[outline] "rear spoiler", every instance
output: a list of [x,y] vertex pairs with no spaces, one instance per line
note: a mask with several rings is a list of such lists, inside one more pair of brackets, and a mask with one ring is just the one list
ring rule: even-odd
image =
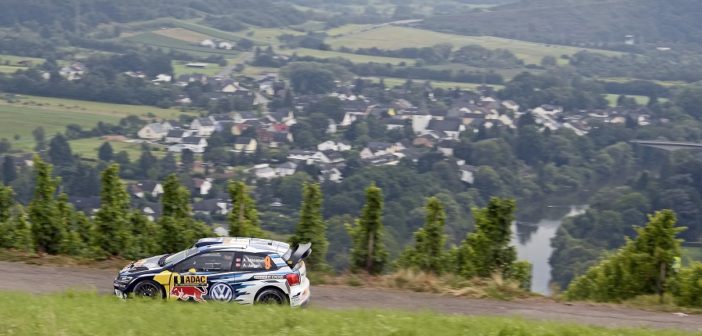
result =
[[286,263],[291,267],[295,266],[310,255],[312,251],[311,247],[312,243],[308,243],[304,244],[300,244],[291,254]]

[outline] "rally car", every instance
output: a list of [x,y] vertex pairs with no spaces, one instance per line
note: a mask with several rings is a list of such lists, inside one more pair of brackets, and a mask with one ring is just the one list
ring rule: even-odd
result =
[[227,238],[203,238],[196,242],[192,248],[177,253],[156,256],[133,262],[121,270],[114,282],[114,290],[117,297],[126,298],[132,296],[187,301],[205,302],[209,301],[226,302],[237,302],[241,304],[268,303],[279,304],[288,304],[293,307],[302,306],[308,303],[310,296],[310,284],[306,274],[306,268],[303,260],[311,254],[311,244],[302,244],[293,250],[287,243],[255,238]]

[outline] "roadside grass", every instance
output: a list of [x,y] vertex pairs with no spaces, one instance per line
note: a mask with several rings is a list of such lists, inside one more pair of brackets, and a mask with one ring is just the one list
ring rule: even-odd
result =
[[385,26],[377,28],[362,30],[356,33],[348,33],[340,37],[327,39],[327,42],[336,49],[343,46],[351,48],[365,48],[376,47],[384,49],[398,49],[410,47],[428,47],[442,43],[448,43],[457,48],[471,44],[480,45],[489,49],[505,49],[509,50],[529,64],[539,64],[543,56],[553,56],[557,58],[563,55],[571,55],[584,50],[611,56],[621,55],[621,53],[612,51],[546,44],[486,36],[468,36],[436,32],[415,28],[395,26]]
[[287,55],[291,55],[295,53],[299,56],[308,56],[325,59],[336,58],[343,58],[355,63],[368,63],[372,62],[374,63],[398,65],[404,63],[407,65],[414,65],[416,60],[405,58],[400,58],[376,56],[364,55],[332,51],[327,51],[302,48],[297,49],[282,49],[277,52]]
[[19,262],[34,265],[50,266],[69,267],[74,267],[79,266],[94,269],[105,269],[117,271],[127,265],[130,261],[120,258],[111,258],[103,260],[97,260],[72,256],[53,255],[30,253],[6,249],[0,249],[0,261],[13,262]]
[[82,292],[70,292],[48,295],[37,295],[9,292],[1,292],[0,301],[8,304],[0,305],[0,335],[148,335],[159,331],[172,335],[246,334],[273,335],[464,335],[536,336],[569,335],[613,335],[634,336],[655,334],[665,336],[691,335],[683,331],[640,329],[611,329],[570,324],[530,321],[518,318],[473,317],[432,313],[368,309],[342,310],[326,310],[313,307],[306,309],[294,309],[276,306],[243,306],[235,304],[195,304],[142,300],[132,300],[124,301],[114,297]]
[[374,276],[363,274],[343,274],[338,276],[314,272],[310,274],[311,282],[316,284],[337,285],[356,287],[375,288],[396,289],[417,292],[440,294],[449,296],[473,298],[477,299],[488,298],[502,300],[510,300],[531,298],[541,296],[524,290],[515,282],[505,280],[498,276],[494,276],[490,279],[466,279],[462,277],[450,274],[438,276],[433,274],[403,269],[389,274]]

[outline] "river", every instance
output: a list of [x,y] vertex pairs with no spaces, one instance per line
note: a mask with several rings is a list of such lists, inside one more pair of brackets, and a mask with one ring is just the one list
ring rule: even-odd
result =
[[585,205],[574,205],[562,210],[561,214],[555,218],[548,218],[542,219],[535,223],[522,223],[513,225],[513,243],[517,248],[518,260],[528,260],[533,266],[532,273],[532,291],[540,294],[550,295],[549,283],[551,279],[551,268],[548,261],[553,251],[551,244],[551,240],[564,219],[584,213],[588,207]]

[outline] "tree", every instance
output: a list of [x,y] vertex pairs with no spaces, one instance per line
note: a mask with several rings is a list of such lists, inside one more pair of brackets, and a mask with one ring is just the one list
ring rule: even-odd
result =
[[35,151],[40,152],[45,151],[47,146],[46,143],[46,135],[43,127],[39,127],[35,128],[32,132],[35,142]]
[[426,217],[424,226],[414,233],[415,245],[407,249],[400,258],[398,262],[399,266],[407,268],[416,268],[422,271],[440,274],[446,270],[447,262],[446,254],[444,250],[446,239],[446,235],[444,231],[446,217],[443,206],[437,197],[431,197],[427,202],[425,209],[425,215]]
[[676,217],[673,211],[669,210],[657,211],[653,216],[649,216],[649,223],[644,227],[636,228],[637,237],[633,240],[628,240],[623,247],[591,268],[583,275],[575,279],[570,285],[565,293],[565,297],[569,299],[589,299],[602,302],[609,301],[620,301],[640,295],[657,294],[661,300],[670,283],[671,276],[676,258],[681,254],[680,241],[676,236],[685,229],[676,226]]
[[384,246],[383,237],[384,232],[382,220],[383,208],[383,201],[382,190],[373,184],[366,189],[366,203],[363,208],[360,217],[353,226],[347,226],[347,230],[352,239],[353,243],[351,251],[351,264],[352,270],[364,270],[370,274],[378,274],[383,271],[387,258],[387,253]]
[[11,188],[4,186],[0,186],[0,223],[5,223],[10,219],[11,215],[11,211],[14,205],[13,192]]
[[145,178],[155,178],[155,173],[153,169],[157,165],[157,160],[145,145],[142,149],[142,152],[138,160],[138,167],[140,170],[140,175]]
[[99,160],[107,162],[112,161],[114,158],[114,152],[112,147],[110,143],[108,142],[104,142],[99,148],[98,152],[98,156]]
[[162,217],[158,220],[161,227],[162,247],[163,251],[172,252],[182,250],[190,246],[198,239],[211,235],[211,231],[204,223],[194,220],[191,216],[190,193],[186,187],[181,184],[176,174],[170,174],[163,183],[164,192],[162,198]]
[[15,166],[13,157],[5,154],[2,167],[3,179],[3,184],[8,185],[12,182],[17,178],[17,170]]
[[100,208],[96,214],[95,219],[95,228],[96,232],[95,239],[96,245],[109,255],[120,255],[129,248],[131,237],[131,230],[128,215],[130,210],[129,203],[129,195],[123,183],[119,177],[119,165],[113,164],[102,172],[101,179],[100,202]]
[[516,252],[514,247],[510,245],[512,235],[511,228],[516,208],[514,200],[492,197],[486,207],[481,209],[473,209],[473,215],[475,219],[476,227],[475,231],[469,234],[457,251],[457,259],[458,273],[468,277],[476,276],[483,277],[489,277],[494,273],[498,273],[506,277],[510,273],[512,266],[516,259]]
[[161,250],[161,240],[160,242],[161,233],[158,225],[151,221],[144,215],[137,211],[132,211],[129,217],[130,225],[134,239],[134,243],[130,253],[133,254],[131,258],[139,258],[166,252]]
[[36,248],[41,252],[52,254],[58,254],[60,245],[66,230],[58,219],[58,211],[56,205],[55,195],[59,183],[58,180],[52,177],[52,168],[50,164],[46,163],[36,154],[34,160],[35,179],[36,179],[34,195],[32,200],[29,205],[28,212],[32,230],[32,234]]
[[68,167],[74,164],[74,159],[72,151],[70,145],[67,140],[66,137],[61,134],[58,134],[52,138],[49,144],[48,156],[50,161],[54,166],[61,167]]
[[160,164],[160,169],[159,174],[163,177],[164,177],[177,172],[178,166],[175,158],[172,152],[168,152],[161,161]]
[[[32,230],[26,213],[21,206],[17,208],[17,213],[8,223],[4,225],[7,229],[5,233],[5,239],[2,247],[10,248],[25,252],[29,252],[34,251],[34,242],[32,238]],[[0,240],[1,244],[4,240]]]
[[191,150],[187,149],[183,149],[181,152],[181,160],[183,167],[186,172],[190,172],[192,169],[193,165],[195,161],[194,158],[194,154]]
[[258,214],[254,200],[249,196],[246,185],[242,182],[237,182],[231,181],[228,186],[228,190],[232,201],[232,210],[229,215],[229,235],[233,237],[261,237],[265,234],[259,226]]
[[304,184],[303,199],[300,212],[300,218],[294,236],[290,238],[290,243],[294,246],[309,242],[311,243],[315,252],[305,261],[318,270],[324,270],[328,267],[326,263],[326,257],[328,245],[328,241],[326,237],[326,224],[322,215],[322,192],[319,184],[315,183],[308,183]]

